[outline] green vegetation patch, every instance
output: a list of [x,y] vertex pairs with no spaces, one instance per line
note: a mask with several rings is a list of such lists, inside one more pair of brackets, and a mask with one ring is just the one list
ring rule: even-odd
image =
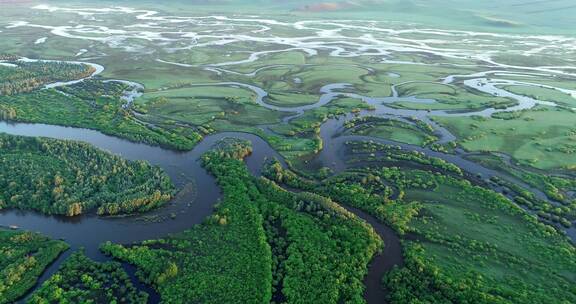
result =
[[548,101],[568,107],[576,107],[576,97],[566,93],[550,88],[535,86],[505,86],[504,89],[515,94],[526,96],[528,96],[537,100]]
[[8,97],[0,95],[0,113],[5,118],[17,121],[51,124],[93,129],[100,131],[106,134],[113,135],[137,142],[141,142],[184,150],[192,149],[203,136],[195,129],[172,125],[159,127],[152,126],[137,119],[131,111],[122,107],[124,102],[117,98],[104,97],[93,99],[85,99],[72,95],[65,95],[55,90],[43,90],[30,93],[17,95]]
[[280,91],[276,92],[270,93],[269,97],[266,102],[273,105],[284,107],[295,107],[308,105],[318,103],[319,96],[311,94],[307,94],[303,92],[295,91]]
[[416,119],[413,120],[414,124],[402,121],[390,119],[366,116],[348,121],[345,125],[345,127],[351,134],[370,136],[387,139],[403,143],[424,146],[434,142],[438,139],[433,133],[434,131],[432,127],[426,123]]
[[35,291],[27,302],[31,304],[68,303],[119,303],[133,304],[135,303],[144,304],[148,302],[148,294],[142,291],[139,292],[133,285],[128,275],[123,269],[121,264],[117,262],[113,262],[97,263],[85,256],[83,252],[79,251],[72,254],[61,266],[57,273],[50,277],[39,289]]
[[438,302],[443,301],[461,302],[472,299],[480,303],[568,303],[576,300],[576,290],[574,286],[576,265],[575,260],[576,250],[566,239],[551,227],[540,223],[500,195],[455,179],[429,176],[438,186],[432,191],[414,188],[406,189],[406,200],[419,200],[423,208],[410,224],[414,232],[419,235],[420,241],[406,241],[407,267],[389,273],[385,281],[387,286],[396,288],[391,299],[400,304],[407,295],[415,295],[422,301]]
[[321,150],[322,146],[322,142],[319,136],[320,127],[322,123],[331,118],[353,112],[357,113],[362,110],[368,110],[372,108],[369,105],[359,99],[347,98],[338,98],[325,106],[304,112],[303,114],[293,119],[287,124],[280,124],[271,126],[270,129],[273,133],[260,134],[278,151],[287,159],[298,162],[300,157],[313,154]]
[[[321,181],[306,180],[274,164],[265,171],[267,176],[296,188],[317,192],[349,205],[365,210],[396,229],[403,237],[404,254],[406,265],[387,274],[384,280],[385,287],[390,291],[389,297],[390,303],[570,303],[576,300],[575,276],[576,270],[576,250],[564,236],[551,227],[541,223],[502,195],[471,184],[457,175],[446,175],[450,170],[437,163],[438,170],[411,169],[408,165],[401,168],[373,166],[349,170]],[[357,147],[366,151],[370,150],[365,147]]]
[[202,131],[198,129],[171,124],[160,124],[155,126],[139,119],[122,97],[129,85],[119,82],[110,82],[89,79],[79,83],[55,89],[39,90],[44,84],[60,81],[66,81],[84,78],[93,74],[94,68],[88,65],[53,62],[42,62],[32,63],[16,61],[11,61],[18,67],[4,66],[0,65],[0,119],[28,122],[43,123],[95,129],[107,134],[114,135],[134,141],[163,146],[183,150],[191,150],[196,143],[202,139]]
[[69,247],[64,241],[52,240],[36,233],[12,230],[0,229],[0,303],[12,303],[22,296],[35,285],[37,280],[41,275],[45,268],[51,263],[64,251]]
[[484,118],[475,116],[469,117],[434,117],[434,119],[448,128],[459,138],[458,143],[468,151],[478,151],[502,152],[510,155],[522,164],[529,165],[537,168],[546,169],[561,168],[572,169],[576,163],[576,145],[573,144],[576,132],[576,114],[571,111],[549,107],[540,107],[533,110],[509,113],[502,113],[490,118]]
[[14,208],[35,210],[47,214],[60,214],[72,216],[88,212],[97,208],[99,214],[106,215],[127,214],[147,211],[161,205],[170,199],[174,189],[169,177],[160,169],[142,161],[128,161],[97,149],[87,144],[69,141],[15,136],[0,134],[0,147],[2,151],[0,158],[0,186],[3,190],[0,194],[0,208]]
[[399,146],[389,145],[377,143],[370,141],[349,141],[345,143],[348,154],[348,164],[367,162],[387,163],[399,166],[414,166],[418,165],[422,168],[425,168],[430,171],[438,171],[443,173],[452,174],[463,176],[462,170],[457,166],[442,159],[433,157],[427,157],[424,153],[416,151],[408,151]]
[[91,76],[95,71],[94,67],[83,64],[78,64],[54,62],[36,62],[38,63],[15,61],[4,62],[10,66],[0,65],[0,95],[13,95],[24,92],[30,92],[43,86],[49,83],[80,79]]
[[139,101],[139,110],[147,114],[147,120],[157,123],[173,124],[177,122],[200,126],[222,131],[227,131],[215,120],[227,120],[230,124],[238,126],[254,126],[262,124],[280,123],[283,113],[267,109],[259,105],[255,101],[256,96],[250,90],[225,86],[202,86],[200,87],[185,87],[150,93],[145,94],[144,98]]
[[204,166],[216,176],[224,194],[224,198],[213,215],[204,223],[189,230],[167,238],[144,242],[138,245],[124,246],[107,243],[102,247],[103,251],[137,266],[139,277],[156,287],[164,302],[177,303],[201,302],[206,303],[260,303],[281,302],[302,303],[314,299],[323,303],[343,302],[362,303],[363,286],[362,281],[371,257],[381,247],[381,241],[369,226],[329,200],[313,194],[295,194],[284,190],[266,179],[257,179],[251,176],[241,159],[250,153],[250,148],[243,142],[227,142],[203,156]]
[[399,101],[392,104],[394,107],[420,110],[424,109],[431,110],[468,110],[488,108],[504,108],[512,106],[517,102],[506,98],[489,95],[458,86],[426,82],[411,82],[397,87],[399,96],[413,96],[424,99],[436,100],[432,103],[421,103],[409,101]]
[[533,67],[536,63],[542,66],[569,66],[574,63],[563,56],[548,56],[536,55],[500,54],[496,55],[498,56],[494,56],[493,60],[500,63],[517,66],[529,67]]
[[518,166],[504,161],[499,156],[490,154],[470,155],[468,158],[485,166],[512,176],[541,191],[551,200],[561,204],[553,204],[547,201],[537,199],[533,193],[514,185],[499,178],[492,177],[491,181],[499,185],[507,187],[516,192],[518,196],[515,197],[515,201],[519,204],[537,213],[541,219],[555,223],[559,223],[567,228],[571,227],[576,219],[576,202],[571,198],[570,191],[576,188],[576,179],[563,175],[549,174],[527,167]]

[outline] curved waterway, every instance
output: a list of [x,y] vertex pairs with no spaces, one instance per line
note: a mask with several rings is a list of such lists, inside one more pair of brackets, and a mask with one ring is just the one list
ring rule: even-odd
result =
[[[105,261],[110,260],[98,250],[98,246],[105,241],[125,244],[163,237],[171,233],[180,232],[200,223],[213,212],[213,206],[222,195],[214,178],[201,167],[200,156],[212,148],[215,143],[224,138],[233,137],[251,141],[255,151],[246,160],[247,165],[253,175],[260,175],[260,170],[264,162],[271,157],[282,160],[281,156],[259,137],[251,134],[226,132],[207,137],[192,150],[188,152],[179,152],[127,141],[92,130],[41,124],[29,124],[0,122],[0,132],[25,136],[38,136],[85,142],[130,160],[145,160],[164,169],[178,187],[184,189],[167,206],[143,216],[124,218],[104,218],[93,215],[86,215],[72,218],[42,215],[32,211],[10,210],[0,211],[0,226],[16,225],[22,229],[40,232],[52,238],[65,240],[72,248],[48,268],[41,278],[39,284],[48,279],[71,252],[81,248],[85,249],[87,256],[97,261]],[[176,218],[150,222],[149,218],[170,218],[172,213],[176,214]],[[192,187],[202,191],[189,191]]]
[[[512,93],[501,87],[508,86],[522,86],[543,87],[537,84],[521,81],[487,78],[491,75],[498,76],[504,75],[502,70],[493,70],[465,75],[450,75],[439,83],[450,86],[458,84],[484,95],[502,97],[514,100],[516,104],[506,108],[499,109],[493,108],[473,109],[468,111],[407,109],[391,106],[392,104],[403,101],[431,105],[438,102],[434,99],[420,98],[416,96],[400,96],[396,88],[413,82],[411,81],[396,84],[391,87],[392,95],[387,97],[374,97],[355,93],[354,85],[347,83],[333,83],[325,85],[319,89],[320,97],[315,103],[301,106],[289,107],[274,105],[268,102],[269,93],[264,89],[252,84],[236,82],[222,82],[193,84],[194,87],[224,86],[228,87],[243,88],[251,91],[255,96],[255,102],[259,105],[270,110],[294,114],[283,118],[282,123],[288,123],[293,119],[302,115],[306,112],[326,105],[340,98],[350,98],[360,100],[370,106],[372,110],[363,110],[354,116],[372,116],[387,117],[391,119],[399,119],[412,124],[408,119],[416,118],[430,125],[438,139],[435,143],[444,144],[456,140],[456,136],[430,118],[435,116],[444,117],[473,116],[489,117],[497,113],[527,110],[539,105],[552,106],[558,106],[554,102],[538,100],[530,97]],[[568,90],[551,86],[544,86],[550,89],[576,96],[576,91]],[[232,71],[221,69],[206,68],[206,70],[218,73],[237,73]],[[253,77],[266,68],[264,67],[243,75]],[[263,126],[266,132],[270,132],[269,126]]]
[[[179,152],[127,141],[92,130],[49,125],[0,122],[0,132],[26,136],[37,136],[80,141],[88,143],[131,160],[145,160],[164,169],[181,191],[168,205],[143,216],[123,218],[103,218],[91,215],[70,218],[55,216],[45,216],[31,211],[9,210],[0,211],[0,226],[16,225],[26,230],[37,231],[56,239],[64,239],[72,247],[45,271],[38,284],[49,278],[70,253],[80,248],[84,248],[88,256],[97,261],[110,260],[98,250],[98,246],[105,241],[125,244],[163,237],[171,233],[180,232],[200,223],[213,212],[213,206],[222,196],[214,178],[202,168],[199,158],[221,139],[231,137],[250,140],[254,153],[245,160],[252,174],[258,176],[266,159],[275,158],[285,164],[282,157],[260,137],[248,133],[226,132],[208,136],[190,152]],[[263,107],[277,111],[295,113],[284,118],[284,124],[310,110],[323,106],[340,97],[358,98],[372,106],[373,110],[331,119],[322,124],[320,135],[324,144],[323,149],[314,161],[339,172],[348,168],[343,152],[347,141],[372,141],[400,146],[405,150],[423,152],[428,156],[441,158],[458,166],[472,175],[480,175],[484,178],[497,176],[530,190],[542,199],[548,200],[544,193],[512,177],[465,159],[463,154],[445,154],[421,147],[366,136],[344,135],[343,123],[354,117],[370,115],[398,119],[416,117],[432,125],[441,143],[452,141],[454,137],[448,130],[434,123],[429,116],[490,115],[497,112],[514,111],[531,108],[538,104],[555,105],[514,94],[497,87],[503,85],[527,85],[526,83],[489,79],[484,76],[500,72],[490,71],[479,74],[450,76],[445,79],[444,84],[452,84],[457,79],[463,79],[463,85],[490,95],[508,97],[517,101],[518,105],[505,109],[491,109],[461,113],[445,111],[429,111],[392,108],[388,104],[401,100],[430,104],[437,101],[412,97],[399,97],[395,85],[391,97],[369,97],[352,92],[353,86],[343,83],[328,84],[320,89],[321,96],[316,103],[298,107],[281,107],[266,103],[268,94],[265,90],[249,84],[229,82],[200,84],[196,86],[213,86],[217,85],[241,87],[251,90],[257,95],[256,102]],[[395,265],[403,265],[400,240],[393,230],[362,211],[343,206],[370,224],[385,242],[385,251],[374,258],[370,265],[368,274],[365,279],[366,289],[365,296],[368,303],[380,303],[386,294],[381,285],[381,276]],[[158,294],[135,279],[133,266],[124,265],[136,286],[151,295],[151,303],[159,300]],[[141,85],[127,82],[131,89],[125,93],[126,108],[141,92]],[[93,65],[96,70],[91,77],[102,72],[104,67]],[[567,231],[570,238],[575,239],[574,229]],[[58,83],[57,86],[68,85],[81,81]]]
[[[167,218],[169,214],[175,213],[177,218],[154,222],[148,222],[143,216],[124,218],[105,218],[89,215],[71,218],[56,216],[45,216],[32,211],[10,210],[0,211],[0,226],[18,225],[22,229],[37,231],[56,239],[63,239],[70,244],[71,248],[46,270],[40,279],[38,285],[49,278],[70,253],[80,248],[84,248],[88,256],[97,261],[106,261],[110,259],[98,250],[98,246],[105,241],[127,244],[161,237],[188,229],[194,225],[200,223],[213,212],[213,205],[222,196],[214,178],[203,169],[200,163],[200,156],[209,150],[220,139],[231,137],[249,140],[253,146],[253,154],[246,158],[246,162],[251,173],[257,176],[261,174],[261,167],[267,159],[276,158],[286,165],[281,156],[261,138],[251,134],[235,132],[226,132],[208,136],[190,152],[179,152],[129,141],[106,135],[94,130],[39,124],[14,123],[0,122],[0,132],[25,136],[38,136],[86,142],[99,148],[119,155],[130,160],[145,160],[164,169],[178,187],[183,190],[166,206],[147,215]],[[475,174],[481,173],[484,177],[499,176],[509,179],[500,173],[483,167],[460,156],[432,151],[426,148],[362,136],[339,135],[343,124],[348,119],[330,119],[321,127],[321,137],[326,144],[316,160],[338,172],[347,168],[342,152],[347,141],[365,141],[370,140],[381,143],[399,145],[406,150],[423,152],[429,156],[441,158],[457,165],[466,171]],[[366,290],[365,296],[368,303],[380,303],[387,293],[381,286],[381,277],[394,266],[403,264],[402,251],[399,238],[391,228],[381,223],[373,217],[357,209],[343,206],[370,224],[385,242],[385,250],[371,261],[368,274],[365,279]],[[150,302],[154,303],[159,299],[155,291],[137,281],[134,276],[134,269],[128,265],[124,265],[137,287],[151,294]],[[193,187],[202,191],[185,191]],[[528,186],[519,181],[515,181],[523,186]]]
[[[109,136],[93,130],[41,124],[12,123],[0,122],[0,132],[16,135],[47,137],[66,140],[74,140],[89,143],[99,148],[119,155],[130,160],[145,160],[164,169],[170,176],[178,187],[183,189],[170,204],[145,216],[164,216],[176,212],[176,218],[155,222],[148,222],[141,216],[125,218],[104,218],[93,215],[86,215],[72,218],[42,215],[32,211],[10,210],[0,211],[0,226],[16,225],[23,229],[39,232],[56,239],[64,239],[72,248],[59,257],[57,261],[48,267],[39,280],[37,287],[55,273],[62,262],[74,251],[83,248],[90,258],[101,262],[111,260],[98,250],[99,245],[107,241],[125,244],[163,237],[171,233],[180,232],[200,223],[213,212],[213,206],[222,195],[214,178],[201,167],[200,156],[209,150],[215,143],[224,138],[234,137],[252,141],[253,153],[245,159],[251,173],[257,176],[261,174],[262,165],[269,159],[276,158],[285,166],[283,158],[262,139],[252,134],[233,132],[225,132],[207,137],[190,152],[179,152],[132,142]],[[394,266],[403,264],[402,251],[399,239],[393,230],[361,210],[343,206],[371,225],[384,241],[386,249],[371,261],[368,274],[365,279],[366,288],[365,295],[368,303],[380,303],[385,297],[385,292],[381,286],[381,277]],[[150,303],[159,302],[159,295],[148,286],[140,283],[134,276],[135,268],[125,263],[123,266],[130,276],[136,287],[150,294]],[[186,190],[191,183],[202,191],[192,192]]]
[[18,67],[18,65],[13,63],[23,62],[24,63],[60,63],[64,62],[69,64],[80,65],[87,65],[92,67],[93,71],[90,76],[75,80],[69,81],[64,81],[51,83],[44,86],[45,89],[49,89],[54,88],[71,85],[82,82],[87,79],[92,78],[100,74],[104,71],[104,66],[97,64],[88,62],[74,61],[46,60],[42,59],[33,59],[22,57],[14,61],[8,60],[0,60],[0,65],[11,67]]
[[[127,141],[92,130],[41,124],[28,124],[0,122],[0,131],[15,135],[47,137],[85,142],[130,160],[145,160],[164,169],[178,187],[183,189],[168,206],[143,217],[117,218],[105,218],[89,215],[73,218],[54,216],[46,216],[30,211],[5,210],[0,213],[0,225],[17,225],[21,228],[41,232],[52,237],[65,239],[74,248],[84,247],[90,257],[100,261],[103,257],[97,249],[99,244],[107,240],[120,243],[130,243],[164,236],[170,233],[179,232],[201,222],[212,213],[213,204],[220,198],[220,190],[213,177],[202,168],[199,157],[209,150],[220,139],[231,137],[245,139],[251,141],[255,151],[246,160],[247,165],[253,175],[260,175],[260,168],[267,159],[272,157],[282,160],[281,156],[259,137],[248,133],[225,132],[207,137],[192,150],[188,152],[179,152]],[[177,214],[176,219],[158,222],[151,222],[144,219],[154,215],[160,216],[174,212]],[[186,191],[188,184],[202,191]]]

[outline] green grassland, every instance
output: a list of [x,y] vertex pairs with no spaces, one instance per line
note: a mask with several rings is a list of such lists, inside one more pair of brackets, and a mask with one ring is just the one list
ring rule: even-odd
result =
[[541,65],[548,66],[569,66],[574,63],[572,58],[559,56],[558,57],[552,56],[540,56],[534,55],[530,56],[526,55],[514,56],[505,54],[501,54],[493,58],[497,62],[503,62],[512,65],[529,67],[534,66],[534,63],[537,62]]
[[504,89],[515,94],[523,95],[524,96],[528,96],[537,100],[548,101],[553,102],[557,104],[572,108],[576,107],[576,98],[566,93],[556,90],[548,88],[541,87],[527,86],[505,86]]
[[530,75],[528,77],[521,75],[517,75],[513,74],[511,75],[507,75],[502,78],[535,84],[531,87],[538,87],[538,84],[551,86],[563,89],[572,90],[576,90],[576,85],[571,77],[562,75],[556,75],[552,77],[540,75]]
[[273,105],[285,107],[295,107],[308,105],[316,103],[318,100],[318,96],[312,94],[308,94],[294,90],[289,90],[285,91],[280,91],[269,95],[268,103]]
[[[462,289],[454,294],[444,294],[446,298],[464,299],[474,295],[487,302],[516,303],[528,303],[574,301],[574,248],[552,230],[537,223],[509,202],[495,194],[449,179],[432,192],[415,189],[407,189],[405,199],[422,201],[422,210],[411,224],[417,233],[425,235],[425,240],[421,242],[407,242],[408,254],[414,254],[414,264],[409,264],[413,274],[418,273],[418,264],[430,269],[439,269],[443,274],[436,276],[440,279],[451,278],[455,286],[469,282],[476,286]],[[410,281],[407,272],[400,270],[389,275],[387,279],[389,286],[402,282]],[[399,291],[394,295],[399,301],[402,297],[404,292]],[[407,289],[423,287],[407,283]],[[426,299],[432,296],[423,294]]]
[[406,101],[402,101],[396,102],[391,105],[399,108],[414,109],[445,110],[465,110],[482,109],[492,107],[497,108],[513,106],[517,103],[509,98],[497,97],[478,92],[473,92],[471,89],[463,88],[459,86],[432,83],[412,82],[396,87],[400,96],[414,96],[419,98],[436,100],[436,102],[431,104],[417,103]]
[[564,168],[571,169],[576,162],[576,158],[573,152],[574,148],[572,143],[576,126],[573,112],[559,108],[546,107],[542,106],[534,110],[519,112],[504,116],[505,119],[472,117],[435,117],[434,119],[445,126],[457,135],[459,144],[467,150],[472,151],[494,151],[508,154],[521,163],[544,169]]
[[12,303],[26,293],[29,289],[33,287],[45,268],[51,263],[64,251],[68,249],[68,245],[62,241],[56,240],[52,240],[36,233],[10,230],[0,229],[0,267],[2,270],[0,273],[0,303]]
[[345,126],[351,134],[361,135],[387,139],[403,143],[424,146],[437,140],[437,137],[433,135],[433,131],[432,127],[421,121],[415,124],[411,124],[406,122],[388,119],[383,119],[375,117],[362,117],[364,118],[354,119],[346,123]]
[[105,64],[106,69],[101,76],[114,79],[125,79],[137,82],[143,84],[147,90],[152,91],[168,88],[177,87],[183,84],[198,83],[204,83],[213,82],[214,74],[198,69],[183,68],[164,63],[152,61],[152,58],[147,58],[144,64],[134,59],[130,59],[120,60],[116,58],[106,58],[101,61]]
[[361,135],[366,135],[381,138],[389,139],[395,141],[411,144],[418,145],[425,145],[427,141],[426,135],[423,134],[419,131],[411,128],[390,126],[384,125],[378,125],[373,127],[370,131],[367,132],[355,133]]
[[469,155],[468,158],[481,164],[486,167],[503,172],[508,175],[518,178],[533,188],[538,189],[545,194],[547,198],[555,203],[541,200],[536,198],[534,194],[524,189],[517,187],[512,187],[501,179],[493,179],[497,184],[509,187],[520,195],[514,198],[517,203],[537,214],[539,218],[547,222],[555,223],[570,228],[576,217],[576,202],[570,197],[570,191],[576,187],[576,183],[572,177],[556,173],[551,174],[536,170],[531,167],[519,166],[515,164],[504,161],[499,156],[488,154]]
[[[384,277],[384,284],[390,292],[388,300],[392,303],[466,303],[568,303],[574,301],[576,294],[574,287],[576,264],[574,258],[576,251],[566,238],[551,227],[541,223],[534,217],[501,195],[486,189],[473,185],[441,162],[430,162],[418,155],[400,156],[401,150],[388,149],[389,160],[396,153],[401,167],[377,165],[383,158],[376,158],[370,167],[359,167],[320,181],[310,181],[298,177],[291,172],[276,166],[269,167],[266,175],[279,182],[308,191],[315,191],[342,203],[365,210],[395,228],[403,238],[405,266],[391,271]],[[369,146],[357,145],[355,153],[377,153]],[[419,170],[405,164],[407,162],[426,166]]]
[[283,115],[282,113],[261,107],[254,101],[255,96],[250,90],[221,86],[201,86],[168,90],[145,94],[144,99],[139,102],[151,120],[160,119],[171,120],[189,124],[207,126],[216,130],[222,130],[220,124],[212,123],[217,119],[226,120],[233,124],[247,125],[252,126],[260,124],[268,124],[279,123]]

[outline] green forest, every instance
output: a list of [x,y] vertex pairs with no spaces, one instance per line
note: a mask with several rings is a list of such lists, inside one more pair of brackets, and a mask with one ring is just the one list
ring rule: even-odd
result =
[[143,161],[129,161],[95,148],[90,145],[71,141],[16,136],[0,134],[0,148],[3,152],[0,156],[0,170],[5,173],[0,176],[0,208],[14,208],[39,211],[45,214],[55,214],[73,216],[94,211],[101,215],[114,215],[144,212],[160,206],[171,198],[174,192],[174,188],[168,176],[159,167],[154,167]]
[[0,228],[0,303],[11,303],[22,296],[35,285],[38,278],[47,266],[55,260],[68,246],[65,242],[57,240],[52,240],[36,233],[10,230]]
[[59,62],[43,62],[9,61],[5,63],[14,65],[16,67],[9,67],[0,65],[0,95],[14,95],[20,93],[30,92],[50,83],[61,81],[67,81],[85,78],[90,76],[96,70],[90,65]]
[[322,303],[338,302],[351,303],[364,303],[362,280],[371,257],[382,248],[382,242],[371,227],[327,198],[308,193],[292,193],[282,189],[269,180],[251,176],[242,160],[251,150],[247,143],[235,141],[218,144],[217,150],[204,154],[203,161],[205,166],[217,179],[225,194],[213,215],[204,223],[189,230],[166,238],[130,245],[104,244],[101,249],[114,257],[138,266],[138,275],[143,281],[153,285],[166,303],[187,303],[191,301],[203,303],[304,303],[313,298]]
[[[183,150],[189,150],[202,139],[201,133],[195,129],[185,128],[181,126],[170,124],[161,127],[151,126],[138,120],[132,112],[123,107],[124,103],[118,96],[118,85],[104,84],[101,80],[73,85],[67,88],[40,90],[9,96],[0,95],[0,118],[21,122],[44,123],[93,129],[136,142],[140,142]],[[98,94],[96,98],[91,91],[95,89],[106,91],[115,95],[105,96]]]
[[117,262],[107,262],[101,263],[95,262],[85,256],[82,251],[77,251],[67,258],[58,271],[37,290],[32,295],[26,302],[30,304],[35,304],[86,303],[143,304],[147,303],[148,295],[144,292],[139,292],[132,284],[128,275],[123,269],[121,264]]

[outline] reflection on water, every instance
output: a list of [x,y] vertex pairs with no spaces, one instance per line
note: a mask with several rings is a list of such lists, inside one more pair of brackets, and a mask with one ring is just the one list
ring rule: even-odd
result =
[[243,133],[222,133],[208,137],[190,152],[179,152],[127,141],[91,130],[39,124],[15,124],[0,122],[0,131],[16,135],[39,136],[80,141],[88,143],[131,160],[145,160],[164,169],[179,188],[192,181],[200,191],[184,191],[166,207],[146,215],[161,215],[176,212],[177,218],[160,222],[148,222],[141,217],[117,218],[101,218],[94,215],[87,215],[71,218],[59,216],[45,216],[32,211],[5,210],[0,213],[0,226],[16,225],[24,229],[41,232],[51,237],[64,239],[74,248],[85,247],[89,257],[99,260],[103,258],[98,250],[99,244],[108,240],[121,243],[127,243],[160,237],[187,229],[193,225],[202,222],[204,218],[211,214],[214,204],[220,197],[220,191],[215,182],[214,178],[201,167],[199,157],[211,148],[215,142],[223,138],[230,137],[242,138],[251,141],[255,152],[245,160],[251,172],[258,175],[262,164],[269,157],[281,158],[265,141],[254,135]]

